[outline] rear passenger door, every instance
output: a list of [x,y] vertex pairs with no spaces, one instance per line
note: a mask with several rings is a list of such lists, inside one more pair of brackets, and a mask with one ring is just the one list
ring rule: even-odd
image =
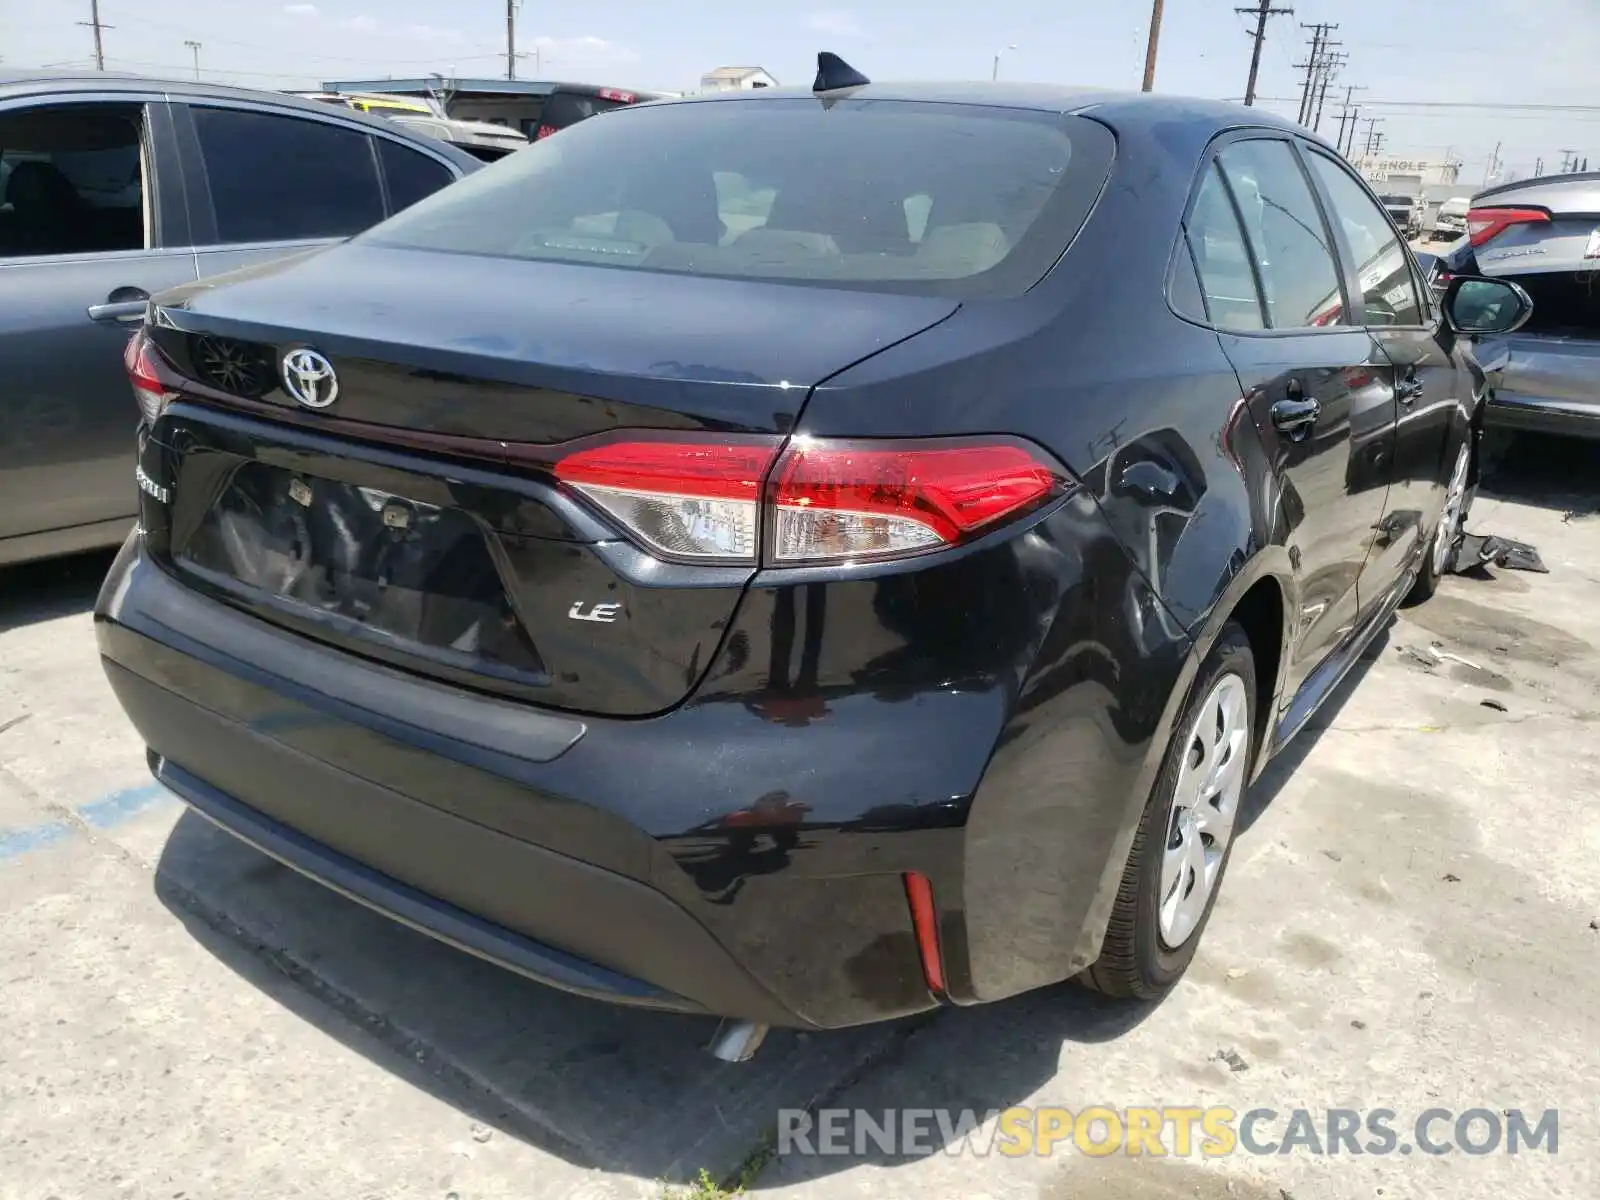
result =
[[1340,260],[1294,145],[1284,138],[1244,134],[1220,141],[1194,200],[1185,226],[1211,321],[1235,370],[1280,482],[1283,526],[1299,595],[1291,597],[1292,640],[1286,655],[1286,696],[1292,696],[1356,625],[1360,611],[1357,583],[1385,503],[1390,396],[1382,374],[1388,363],[1365,329],[1348,321]]
[[405,142],[338,117],[207,100],[180,107],[177,120],[191,191],[198,273],[203,277],[351,237],[453,181],[459,173],[452,165]]
[[1322,188],[1352,274],[1349,285],[1362,321],[1388,357],[1386,379],[1392,394],[1395,424],[1386,513],[1360,583],[1363,602],[1375,602],[1396,584],[1421,552],[1443,503],[1443,490],[1454,462],[1445,462],[1460,439],[1450,437],[1453,426],[1462,425],[1471,400],[1472,383],[1454,351],[1455,339],[1435,311],[1428,288],[1420,286],[1410,253],[1397,235],[1384,210],[1348,168],[1309,146],[1305,154],[1313,176]]
[[[138,415],[122,364],[122,352],[150,294],[195,278],[168,108],[158,94],[65,94],[0,103],[0,449],[0,561],[114,542],[131,526],[138,505],[132,465]],[[30,535],[53,535],[38,542],[6,541]]]

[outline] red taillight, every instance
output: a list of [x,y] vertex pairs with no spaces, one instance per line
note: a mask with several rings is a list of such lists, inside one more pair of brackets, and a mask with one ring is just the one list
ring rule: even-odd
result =
[[962,542],[1061,494],[1071,483],[1058,466],[1020,440],[999,438],[935,439],[907,442],[795,438],[774,466],[779,438],[705,439],[660,435],[593,445],[561,458],[554,468],[557,478],[598,504],[652,550],[670,558],[752,565],[763,557],[772,566],[882,560],[939,549]]
[[903,879],[920,959],[927,987],[933,993],[942,994],[947,990],[942,961],[936,911],[931,884],[925,876],[914,872],[906,872]]
[[535,140],[540,140],[550,136],[558,132],[557,127],[549,125],[541,124],[536,131]]
[[1503,208],[1473,208],[1467,215],[1467,224],[1470,246],[1477,247],[1483,245],[1510,227],[1521,224],[1548,223],[1551,219],[1550,213],[1542,209],[1509,207]]
[[612,88],[602,88],[599,92],[600,98],[632,105],[637,98],[634,93]]
[[655,438],[611,442],[582,449],[561,459],[554,468],[556,476],[608,512],[650,548],[668,557],[736,564],[757,562],[761,487],[779,446],[778,438],[695,440],[676,438]]
[[1022,443],[1000,440],[969,440],[892,444],[796,438],[774,472],[770,495],[775,527],[770,542],[774,564],[895,557],[953,544],[1058,492],[1065,480]]
[[124,353],[124,363],[139,408],[146,420],[154,424],[175,394],[166,384],[157,351],[145,331],[141,330],[130,339]]

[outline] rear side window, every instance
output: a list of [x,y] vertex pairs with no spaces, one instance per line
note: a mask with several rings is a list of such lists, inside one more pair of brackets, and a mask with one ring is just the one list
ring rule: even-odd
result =
[[1363,323],[1367,325],[1423,325],[1424,310],[1407,253],[1385,213],[1374,203],[1363,187],[1342,168],[1321,154],[1311,153],[1307,158],[1326,191],[1357,268],[1362,297]]
[[376,139],[388,191],[391,210],[397,212],[421,200],[453,182],[455,177],[449,169],[435,159],[386,138]]
[[1276,329],[1322,326],[1342,322],[1343,301],[1336,255],[1308,182],[1290,145],[1282,140],[1246,140],[1226,145],[1217,160],[1230,186],[1258,272],[1268,323]]
[[0,257],[25,257],[144,249],[147,244],[144,174],[141,147],[141,110],[137,105],[76,104],[11,110],[0,116]]
[[1231,198],[1215,163],[1208,167],[1188,223],[1186,232],[1211,323],[1220,329],[1248,332],[1265,328],[1260,298],[1247,245]]
[[382,194],[367,133],[310,119],[239,110],[196,107],[192,111],[206,169],[220,239],[223,243],[288,240],[348,236],[375,224],[384,217]]
[[1115,144],[1108,130],[1082,118],[951,105],[849,101],[825,107],[810,98],[636,106],[548,138],[402,214],[368,235],[377,241],[433,250],[687,274],[963,296],[1018,294],[1038,281],[1062,253],[1090,211],[1109,170]]

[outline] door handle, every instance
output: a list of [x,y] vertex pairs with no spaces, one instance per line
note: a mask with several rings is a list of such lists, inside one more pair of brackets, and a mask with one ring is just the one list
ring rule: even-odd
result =
[[1309,437],[1320,414],[1320,404],[1314,399],[1285,399],[1274,403],[1269,410],[1272,425],[1292,442],[1300,442]]
[[105,302],[88,306],[87,313],[90,319],[97,321],[114,321],[122,323],[132,323],[142,320],[147,310],[149,294],[142,289],[134,287],[118,287],[108,295]]
[[1397,382],[1395,389],[1396,398],[1402,404],[1408,406],[1422,396],[1424,391],[1424,383],[1413,374],[1409,374]]

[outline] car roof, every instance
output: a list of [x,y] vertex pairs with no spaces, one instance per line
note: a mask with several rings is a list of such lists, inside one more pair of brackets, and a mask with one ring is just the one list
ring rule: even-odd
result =
[[1213,100],[1161,94],[1072,87],[1058,84],[981,82],[874,83],[820,95],[805,88],[780,88],[708,93],[655,102],[654,106],[700,103],[758,103],[814,96],[835,103],[867,101],[896,101],[955,104],[1072,114],[1092,113],[1113,125],[1146,125],[1176,121],[1212,125],[1219,129],[1255,125],[1321,140],[1301,126],[1264,110]]
[[409,130],[391,121],[342,106],[336,108],[326,102],[286,93],[193,81],[176,80],[119,72],[35,70],[0,71],[0,99],[27,96],[65,95],[75,93],[159,92],[174,100],[228,100],[302,111],[327,119],[333,113],[340,120],[367,125],[408,142],[429,148],[470,171],[482,167],[481,161],[445,141]]

